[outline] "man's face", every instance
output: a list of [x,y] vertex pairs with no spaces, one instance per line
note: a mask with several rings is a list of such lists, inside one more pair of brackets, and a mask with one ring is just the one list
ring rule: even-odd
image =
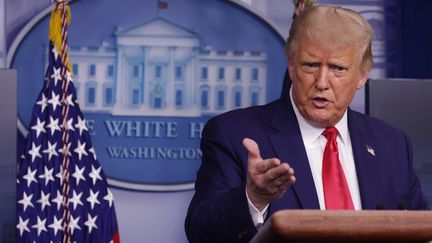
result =
[[367,80],[368,72],[364,72],[360,71],[361,53],[357,45],[338,45],[334,43],[329,43],[325,40],[304,40],[299,42],[293,56],[288,62],[289,73],[292,80],[293,99],[300,113],[304,118],[315,126],[324,127],[334,126],[342,117],[353,98],[357,89],[361,89]]

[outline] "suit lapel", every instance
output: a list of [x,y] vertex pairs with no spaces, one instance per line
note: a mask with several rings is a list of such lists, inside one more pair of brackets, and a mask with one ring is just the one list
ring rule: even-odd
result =
[[289,163],[291,167],[295,170],[296,181],[292,188],[300,201],[302,208],[310,209],[312,208],[319,209],[319,204],[315,187],[311,171],[298,124],[296,117],[289,99],[286,98],[277,102],[274,114],[271,123],[272,130],[268,134],[274,150],[281,161]]
[[377,151],[373,137],[373,132],[368,129],[365,124],[360,121],[361,117],[350,109],[348,112],[348,125],[352,146],[358,181],[361,200],[363,209],[376,209],[382,202],[380,200],[380,193],[381,189],[379,185],[383,184],[379,181],[382,176],[378,165],[376,156],[378,156],[379,151]]

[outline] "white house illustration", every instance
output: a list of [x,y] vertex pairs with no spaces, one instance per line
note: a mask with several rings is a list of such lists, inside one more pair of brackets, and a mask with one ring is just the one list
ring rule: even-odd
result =
[[199,35],[195,32],[180,26],[166,19],[159,17],[145,23],[127,29],[117,28],[114,34],[117,46],[111,46],[105,43],[97,47],[72,47],[70,53],[74,75],[74,84],[78,93],[77,98],[83,112],[97,112],[110,113],[114,115],[153,116],[169,116],[192,117],[215,114],[236,108],[261,104],[266,101],[266,75],[267,53],[257,51],[214,50],[210,47],[202,45]]

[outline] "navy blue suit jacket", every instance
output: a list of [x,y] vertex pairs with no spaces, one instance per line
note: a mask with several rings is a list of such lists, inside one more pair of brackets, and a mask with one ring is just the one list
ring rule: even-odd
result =
[[[249,212],[245,191],[247,172],[247,152],[242,143],[243,138],[248,137],[258,142],[262,158],[278,157],[282,162],[288,162],[295,170],[296,182],[281,198],[270,204],[267,219],[273,212],[283,209],[319,209],[319,204],[308,160],[296,117],[289,99],[286,97],[265,105],[232,111],[212,118],[204,127],[201,148],[203,153],[201,166],[197,174],[196,191],[188,210],[185,226],[188,239],[192,242],[248,242],[256,232]],[[409,209],[427,209],[428,205],[412,165],[412,151],[410,141],[404,133],[378,120],[348,109],[348,124],[363,209],[375,209],[380,206],[389,209],[397,209],[401,207]],[[373,148],[375,155],[367,151],[368,147]]]

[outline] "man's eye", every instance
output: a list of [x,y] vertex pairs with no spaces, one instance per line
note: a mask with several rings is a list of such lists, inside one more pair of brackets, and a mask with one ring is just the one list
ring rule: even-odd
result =
[[342,72],[347,70],[347,68],[340,66],[335,65],[330,67],[332,68],[332,69],[338,72]]
[[319,64],[317,63],[303,63],[303,67],[308,68],[315,68],[319,67]]

